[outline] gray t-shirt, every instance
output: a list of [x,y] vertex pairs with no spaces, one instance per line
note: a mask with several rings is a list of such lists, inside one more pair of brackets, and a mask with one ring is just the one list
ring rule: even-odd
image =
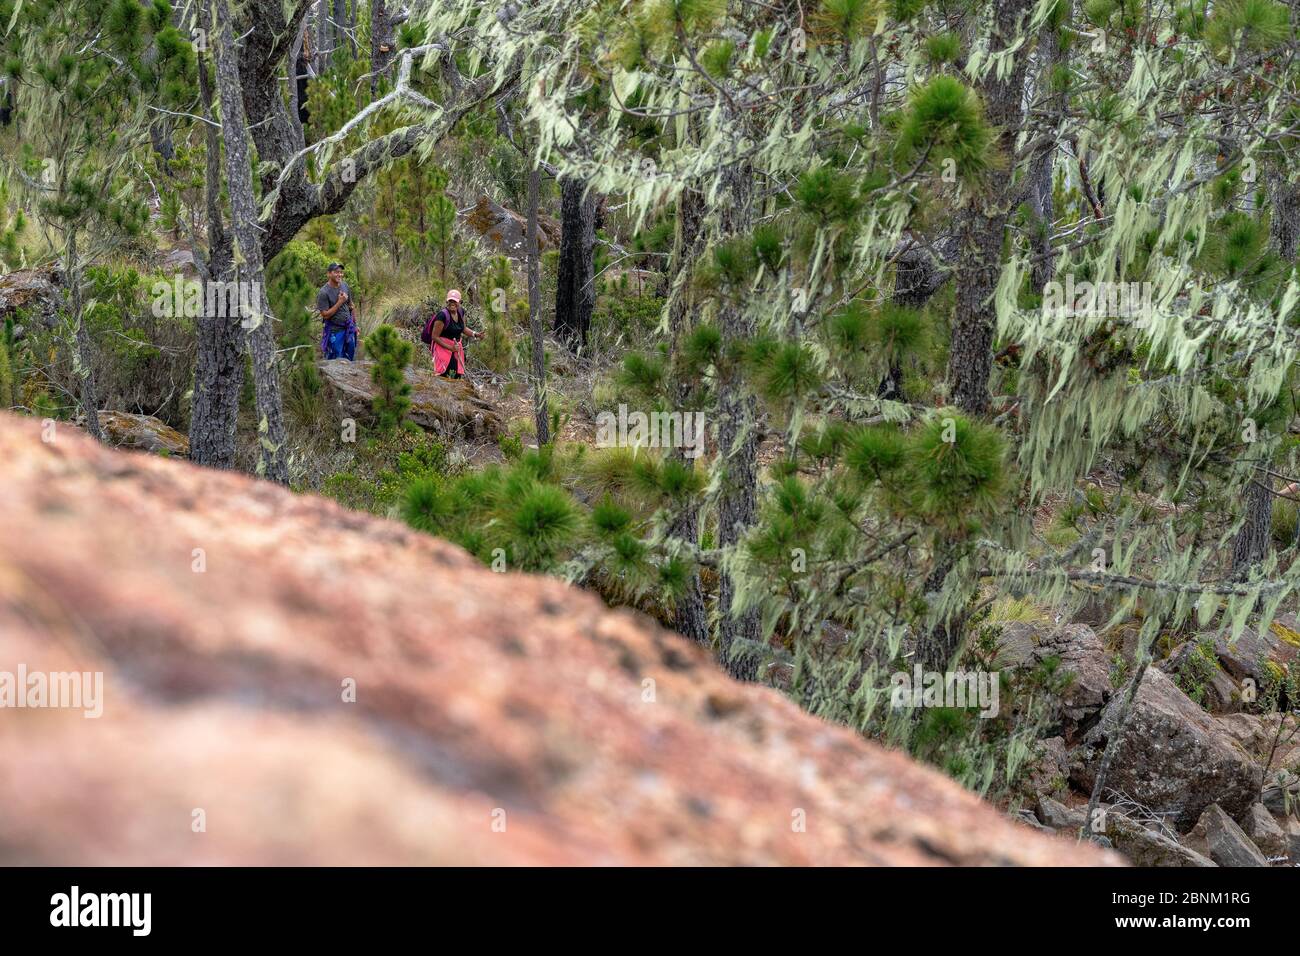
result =
[[335,329],[345,329],[352,318],[352,290],[344,280],[337,288],[328,283],[319,291],[316,303],[317,309],[323,312],[333,307],[339,296],[339,292],[347,292],[348,300],[335,312],[325,320],[325,324]]

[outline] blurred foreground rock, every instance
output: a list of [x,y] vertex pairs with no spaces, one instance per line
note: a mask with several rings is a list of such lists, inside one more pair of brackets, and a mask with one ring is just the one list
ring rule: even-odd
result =
[[457,548],[391,523],[239,475],[98,445],[69,427],[44,444],[39,421],[0,413],[0,468],[10,500],[0,514],[0,672],[103,672],[102,717],[87,718],[77,709],[0,709],[0,864],[1113,864],[1118,856],[1018,826],[941,775],[804,713],[774,690],[734,683],[690,642],[554,580],[488,571]]

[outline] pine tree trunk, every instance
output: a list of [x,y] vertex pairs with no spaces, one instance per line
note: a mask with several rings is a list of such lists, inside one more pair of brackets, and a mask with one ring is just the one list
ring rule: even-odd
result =
[[[725,550],[738,548],[756,520],[757,474],[757,401],[745,389],[737,369],[727,369],[719,384],[717,440],[722,482],[718,505],[718,544]],[[750,646],[758,642],[762,631],[757,607],[741,613],[734,608],[739,585],[732,572],[724,568],[719,579],[719,651],[723,665],[737,679],[754,680],[760,663]],[[752,170],[743,164],[728,171],[728,184],[721,194],[724,207],[720,212],[722,237],[730,237],[749,230],[752,220]],[[739,305],[729,299],[719,308],[719,327],[725,343],[749,339],[754,333],[753,321]]]
[[593,193],[584,197],[585,185],[580,179],[560,179],[562,228],[559,256],[554,330],[567,345],[575,351],[586,344],[595,302],[594,263],[595,227],[597,200]]
[[[1030,203],[1037,220],[1034,241],[1035,261],[1032,268],[1034,287],[1041,292],[1055,275],[1054,253],[1051,243],[1051,232],[1055,217],[1053,189],[1053,169],[1056,147],[1055,143],[1035,159],[1030,173],[1031,185]],[[1058,63],[1068,62],[1068,51],[1062,50],[1057,30],[1046,24],[1039,34],[1037,89],[1042,90],[1049,88],[1052,73]],[[1054,126],[1062,121],[1067,106],[1065,93],[1061,92],[1050,99],[1048,109],[1052,112]]]
[[317,41],[315,46],[317,61],[316,68],[318,74],[322,74],[328,69],[331,55],[335,45],[334,40],[333,28],[330,16],[330,0],[318,0],[316,11],[316,25]]
[[[689,332],[694,323],[689,287],[690,267],[697,255],[703,220],[703,198],[697,190],[687,188],[679,197],[676,235],[670,269],[669,288],[673,296],[669,309],[669,321],[672,357],[676,358],[682,336]],[[707,609],[698,569],[692,573],[683,596],[677,600],[674,610],[674,627],[678,632],[700,644],[707,645],[710,641]],[[684,542],[691,547],[699,547],[699,509],[694,503],[687,503],[669,526],[668,536]],[[679,374],[675,376],[673,384],[676,407],[684,411],[690,405],[695,382]],[[686,463],[685,449],[673,449],[672,456]]]
[[[941,620],[931,628],[921,630],[918,639],[915,658],[926,672],[946,673],[952,664],[965,632],[965,614],[961,613],[948,620]],[[923,590],[926,595],[936,594],[942,590],[955,562],[954,554],[949,550],[936,556],[935,565],[926,579]]]
[[[972,207],[961,216],[956,293],[948,371],[952,401],[966,413],[983,416],[990,409],[989,382],[992,367],[995,318],[992,299],[1001,273],[1003,236],[1011,212],[1016,138],[1022,123],[1021,107],[1028,54],[1022,48],[1008,77],[999,81],[996,70],[990,70],[978,85],[988,121],[999,133],[998,144],[1007,164],[990,172],[984,195],[973,198]],[[1031,7],[1029,0],[996,0],[993,50],[1005,49],[1014,40],[1019,20]]]
[[[911,309],[921,309],[942,285],[943,277],[929,249],[924,246],[916,246],[905,251],[898,257],[895,267],[894,290],[891,297],[894,304]],[[903,402],[908,401],[902,386],[903,370],[900,361],[894,359],[878,387],[877,394],[895,401]]]
[[1234,540],[1233,551],[1232,576],[1237,579],[1243,579],[1248,576],[1251,568],[1267,556],[1270,544],[1272,523],[1272,479],[1265,473],[1261,471],[1255,473],[1246,491],[1246,517]]
[[[197,321],[197,347],[194,388],[189,431],[191,460],[198,464],[216,468],[234,468],[237,421],[245,371],[243,330],[238,323],[225,318],[204,316]],[[233,266],[230,239],[223,225],[221,211],[221,131],[211,124],[204,124],[206,140],[205,192],[208,240],[206,278],[210,283],[230,280]],[[198,71],[201,103],[206,117],[215,119],[213,92],[206,55],[200,54]],[[200,16],[204,15],[205,7],[200,7]]]
[[542,447],[550,442],[544,355],[544,332],[541,313],[540,292],[540,261],[538,237],[538,223],[541,168],[529,157],[530,166],[527,184],[527,203],[528,207],[526,233],[527,255],[527,274],[530,330],[532,342],[532,370],[535,419],[538,447]]
[[297,139],[297,145],[300,149],[305,146],[305,135],[303,127],[306,86],[304,75],[304,63],[302,55],[304,37],[307,26],[305,22],[299,26],[296,39],[288,51],[286,65],[290,108],[289,112],[291,123]]
[[1273,245],[1288,267],[1294,266],[1298,248],[1300,244],[1300,186],[1286,182],[1285,171],[1277,171],[1270,179],[1269,188],[1271,203],[1270,229]]
[[249,294],[255,315],[249,317],[248,339],[251,352],[259,425],[259,475],[286,485],[289,479],[283,411],[276,363],[276,341],[264,287],[264,267],[250,163],[248,133],[242,100],[238,56],[231,26],[227,0],[219,0],[216,6],[219,35],[216,56],[218,90],[222,114],[222,129],[226,157],[227,185],[231,206],[237,276]]
[[333,0],[333,18],[335,22],[335,30],[340,39],[340,47],[344,45],[343,41],[346,40],[346,46],[352,58],[356,58],[355,30],[350,18],[347,0]]
[[372,0],[370,8],[371,14],[371,67],[372,73],[370,89],[372,98],[378,96],[378,87],[381,77],[387,76],[396,54],[396,33],[394,24],[388,8],[388,0]]

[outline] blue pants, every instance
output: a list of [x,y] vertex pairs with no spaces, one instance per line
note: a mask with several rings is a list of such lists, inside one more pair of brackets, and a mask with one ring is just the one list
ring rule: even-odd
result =
[[336,330],[326,329],[323,338],[324,357],[328,359],[344,358],[350,361],[355,361],[356,333],[350,329],[344,329]]

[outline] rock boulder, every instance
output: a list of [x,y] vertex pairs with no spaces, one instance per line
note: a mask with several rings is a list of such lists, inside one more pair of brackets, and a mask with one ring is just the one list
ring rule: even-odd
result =
[[1236,822],[1217,804],[1211,804],[1204,812],[1184,841],[1189,846],[1207,855],[1220,866],[1249,867],[1268,866],[1268,860]]
[[1249,808],[1242,821],[1242,830],[1267,858],[1289,857],[1290,849],[1287,833],[1264,805],[1256,803]]
[[1118,856],[1021,827],[946,777],[804,712],[775,690],[731,681],[702,648],[631,613],[611,611],[595,596],[551,579],[491,571],[449,544],[392,523],[238,474],[108,448],[69,431],[44,444],[39,421],[0,413],[0,468],[8,503],[0,512],[0,661],[6,670],[102,674],[101,714],[87,717],[88,706],[0,710],[0,864],[1024,864],[1118,864]]
[[[477,235],[486,240],[499,252],[514,259],[526,258],[527,217],[491,200],[487,195],[481,195],[473,208],[464,216],[464,221]],[[540,252],[559,247],[562,226],[554,218],[541,214],[538,218],[538,244]]]
[[49,268],[20,270],[0,276],[0,326],[9,318],[13,318],[17,326],[17,334],[20,339],[23,333],[23,318],[47,328],[53,327],[62,298],[63,273],[58,268]]
[[1087,624],[1069,624],[1058,626],[1046,626],[1013,621],[1004,626],[999,645],[998,661],[1004,666],[1021,667],[1037,665],[1049,657],[1058,658],[1061,671],[1071,673],[1073,677],[1062,698],[1067,736],[1071,737],[1092,721],[1112,696],[1109,657],[1099,637]]
[[[481,397],[469,379],[448,379],[436,375],[426,353],[417,353],[416,362],[405,370],[405,379],[412,386],[410,420],[425,430],[449,439],[489,439],[501,434],[503,427],[501,419],[492,403]],[[350,417],[363,425],[374,421],[372,406],[375,390],[371,377],[372,362],[335,359],[317,363],[330,397],[341,417]]]
[[189,457],[189,437],[154,417],[113,410],[100,410],[98,416],[100,425],[109,441],[114,445],[178,457]]
[[[1144,675],[1105,786],[1167,819],[1182,833],[1192,826],[1211,803],[1218,803],[1230,814],[1242,814],[1256,798],[1260,771],[1250,754],[1210,715],[1187,697],[1165,673],[1150,667]],[[1074,756],[1071,772],[1073,782],[1089,793],[1121,699],[1117,694]]]

